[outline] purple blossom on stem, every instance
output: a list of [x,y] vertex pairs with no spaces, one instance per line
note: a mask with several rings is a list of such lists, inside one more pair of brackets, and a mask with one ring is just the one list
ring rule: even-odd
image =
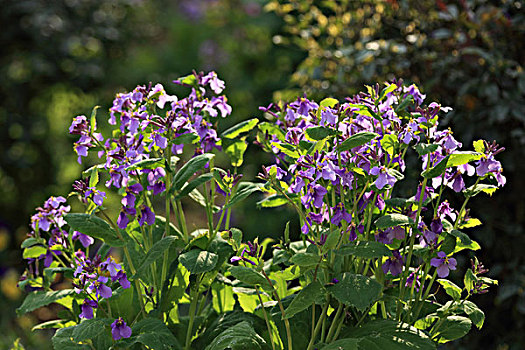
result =
[[309,206],[312,201],[313,205],[317,208],[321,208],[323,204],[323,200],[324,196],[328,191],[322,186],[318,184],[314,184],[316,185],[309,185],[308,184],[306,196],[305,194],[301,199],[302,204],[306,206]]
[[392,175],[387,172],[387,168],[383,166],[378,167],[377,165],[370,170],[370,175],[378,175],[378,177],[374,183],[376,187],[380,190],[383,188],[387,185],[393,186],[396,182],[396,178]]
[[114,321],[111,325],[111,330],[112,336],[115,341],[119,340],[122,338],[128,338],[132,335],[132,331],[131,329],[121,317],[120,317]]
[[438,268],[437,269],[437,275],[441,278],[446,278],[449,274],[449,270],[456,270],[456,268],[457,262],[455,258],[448,258],[445,252],[439,251],[436,258],[431,259],[431,266]]
[[79,240],[83,247],[84,246],[86,248],[90,246],[90,245],[94,243],[94,239],[91,237],[80,232],[76,231],[74,231],[72,235],[72,239],[75,240]]
[[81,312],[79,315],[80,318],[91,319],[93,318],[93,309],[98,307],[98,306],[97,302],[88,298],[86,298],[83,302],[81,306]]
[[404,259],[401,255],[398,250],[394,250],[393,252],[393,256],[388,258],[384,264],[383,262],[382,269],[385,274],[387,274],[389,270],[393,276],[397,276],[398,275],[402,272],[404,264]]

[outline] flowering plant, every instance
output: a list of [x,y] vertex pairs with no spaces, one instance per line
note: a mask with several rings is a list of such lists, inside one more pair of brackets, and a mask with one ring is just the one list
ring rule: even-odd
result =
[[[471,197],[483,192],[491,194],[505,183],[500,163],[494,158],[501,149],[484,141],[474,141],[474,151],[462,151],[451,130],[438,131],[438,114],[448,109],[434,102],[424,106],[424,97],[414,85],[405,87],[400,80],[372,88],[343,102],[329,98],[317,103],[304,97],[290,103],[261,107],[269,121],[246,120],[219,134],[216,121],[232,112],[223,93],[224,83],[214,72],[188,75],[175,82],[192,89],[186,98],[168,95],[162,85],[139,86],[130,93],[118,94],[110,110],[109,124],[116,126],[109,138],[97,132],[96,108],[89,119],[84,116],[75,117],[69,132],[80,136],[74,147],[80,163],[93,150],[103,162],[86,170],[68,198],[78,198],[85,212],[73,214],[64,197],[50,197],[31,219],[32,234],[21,244],[29,266],[19,285],[32,290],[18,311],[23,314],[55,302],[67,308],[57,318],[36,328],[59,328],[52,339],[55,349],[84,348],[225,349],[368,349],[373,344],[383,344],[385,348],[429,349],[466,335],[473,324],[481,329],[484,313],[469,299],[497,282],[481,275],[487,271],[474,257],[472,268],[465,271],[462,288],[446,278],[459,267],[453,255],[462,250],[477,250],[481,247],[462,230],[481,223],[470,216],[466,206]],[[229,226],[232,207],[256,191],[265,193],[259,207],[289,205],[297,211],[301,224],[300,240],[292,241],[288,224],[281,241],[268,250],[269,240],[244,242],[241,230]],[[259,176],[263,183],[246,182],[238,172],[248,145],[246,134],[257,127],[256,143],[274,156],[275,163],[263,168]],[[399,198],[409,154],[417,154],[423,165],[419,184],[404,186],[409,198]],[[206,227],[190,231],[183,207],[186,196],[201,205],[206,215]],[[106,207],[107,194],[98,187],[101,179],[121,197],[118,214]],[[225,170],[214,165],[217,151],[228,155],[233,169]],[[448,201],[450,192],[462,193],[465,200],[458,211]],[[118,251],[125,253],[121,262],[115,257]]]

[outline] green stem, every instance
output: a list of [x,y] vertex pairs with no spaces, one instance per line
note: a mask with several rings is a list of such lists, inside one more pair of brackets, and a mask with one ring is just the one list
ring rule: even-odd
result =
[[273,332],[268,319],[267,315],[262,299],[260,295],[259,289],[256,285],[255,289],[261,306],[261,307],[264,317],[266,325],[268,330],[271,343],[272,347],[273,350],[275,350],[275,346],[273,336]]
[[193,332],[193,325],[196,313],[197,306],[198,300],[198,290],[199,286],[197,281],[197,285],[196,288],[197,292],[193,293],[191,303],[190,305],[189,316],[190,317],[186,336],[185,348],[183,349],[188,350],[190,349],[190,348]]
[[289,321],[285,316],[285,311],[283,305],[279,296],[273,285],[273,284],[263,269],[262,273],[270,285],[272,289],[273,294],[278,303],[282,317],[284,321],[285,326],[287,335],[288,350],[292,350],[293,349],[292,342],[291,331]]
[[313,333],[307,348],[307,350],[312,350],[315,342],[315,339],[320,329],[323,322],[326,317],[326,312],[328,308],[329,304],[328,300],[322,309],[320,317],[316,325]]
[[326,344],[331,342],[331,339],[337,326],[339,317],[340,317],[343,310],[343,304],[341,303],[339,303],[339,305],[335,315],[333,319],[327,335],[325,339]]

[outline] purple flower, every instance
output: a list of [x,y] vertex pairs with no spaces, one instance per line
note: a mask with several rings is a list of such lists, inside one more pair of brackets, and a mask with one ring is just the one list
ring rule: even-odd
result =
[[402,272],[404,264],[404,260],[399,251],[395,250],[393,252],[393,257],[388,258],[384,264],[382,265],[382,269],[385,274],[387,274],[389,270],[393,276],[397,276],[398,275]]
[[331,125],[335,125],[337,122],[337,117],[332,111],[330,108],[325,108],[321,113],[321,119],[320,123],[323,127],[324,126],[327,124]]
[[141,209],[141,215],[139,219],[139,224],[141,227],[144,223],[145,222],[149,225],[153,225],[155,221],[155,215],[151,209],[148,206],[144,205],[143,205]]
[[117,220],[117,224],[120,229],[126,229],[129,222],[129,218],[128,217],[124,211],[121,211]]
[[373,175],[378,175],[378,177],[374,183],[379,190],[380,190],[387,185],[393,186],[396,182],[396,178],[392,175],[391,175],[387,172],[387,168],[383,166],[379,167],[375,166],[370,170],[370,174]]
[[88,290],[91,294],[94,290],[98,299],[100,297],[108,299],[112,296],[112,289],[107,286],[104,284],[108,281],[108,277],[101,276],[88,287]]
[[312,185],[314,186],[309,185],[308,188],[307,192],[305,196],[301,197],[302,204],[309,207],[309,203],[313,201],[313,205],[318,208],[321,208],[323,204],[323,199],[324,195],[328,192],[324,187],[318,184]]
[[132,331],[131,329],[121,317],[120,317],[114,321],[111,325],[111,329],[112,336],[115,341],[119,340],[122,338],[128,338],[132,335]]
[[437,275],[441,278],[446,278],[449,274],[449,270],[456,270],[457,261],[453,258],[448,258],[445,252],[440,251],[437,255],[439,257],[431,259],[431,266],[433,266],[437,268]]
[[346,211],[346,210],[343,203],[338,203],[338,205],[337,206],[333,208],[333,213],[331,221],[331,223],[337,226],[339,226],[342,220],[344,220],[349,223],[352,219],[352,215]]
[[125,289],[129,288],[130,287],[130,283],[128,279],[127,280],[127,275],[122,271],[118,271],[114,277],[112,277],[112,281],[114,281],[118,280],[121,286]]
[[401,226],[395,226],[397,227],[389,228],[386,230],[385,231],[387,235],[387,238],[391,241],[393,241],[394,238],[399,240],[403,240],[405,237],[405,229]]
[[72,237],[73,240],[79,240],[83,247],[84,246],[86,248],[90,246],[90,245],[94,243],[94,239],[91,237],[80,232],[76,231],[74,231]]
[[93,308],[97,308],[98,306],[97,302],[93,300],[89,299],[85,299],[82,304],[81,307],[81,312],[79,315],[80,318],[91,319],[93,318]]

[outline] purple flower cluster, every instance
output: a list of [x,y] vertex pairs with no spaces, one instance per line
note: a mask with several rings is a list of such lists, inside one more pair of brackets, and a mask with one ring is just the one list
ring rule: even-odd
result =
[[74,255],[74,263],[72,266],[74,269],[75,282],[73,283],[75,290],[78,294],[85,292],[87,295],[81,306],[81,311],[80,317],[88,319],[93,318],[93,309],[98,307],[99,300],[103,298],[108,299],[113,295],[111,287],[107,285],[109,281],[114,282],[118,282],[122,288],[130,288],[130,283],[120,264],[118,264],[110,257],[103,261],[98,254],[92,259],[88,258],[82,251],[77,251]]
[[[155,196],[162,193],[166,190],[165,182],[166,172],[165,165],[160,161],[157,167],[144,169],[133,167],[139,162],[152,159],[152,154],[166,155],[168,151],[172,154],[180,154],[186,144],[195,144],[195,155],[220,148],[220,141],[218,137],[214,120],[218,116],[225,117],[231,114],[231,109],[224,95],[220,95],[225,87],[224,81],[220,80],[214,71],[207,74],[195,73],[174,83],[192,87],[188,97],[180,98],[167,94],[162,84],[135,87],[133,91],[117,95],[110,110],[109,124],[118,126],[118,132],[104,141],[103,137],[93,131],[85,116],[76,117],[70,128],[70,133],[82,136],[75,144],[75,149],[79,157],[87,155],[89,149],[98,148],[98,157],[104,157],[104,169],[110,175],[105,186],[123,189],[122,207],[118,219],[118,226],[123,229],[132,221],[137,219],[140,225],[154,223],[155,215],[152,208],[142,200],[141,194],[144,190],[152,191]],[[89,199],[101,206],[106,193],[93,188],[84,186],[82,194]]]

